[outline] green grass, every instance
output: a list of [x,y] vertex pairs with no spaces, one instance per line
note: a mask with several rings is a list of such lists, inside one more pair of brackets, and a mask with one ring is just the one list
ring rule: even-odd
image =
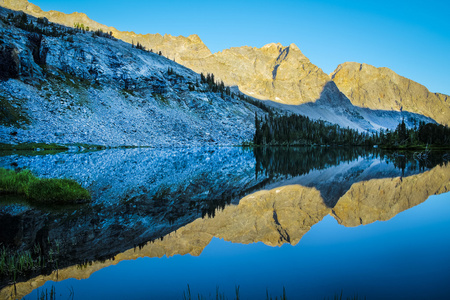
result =
[[87,202],[91,200],[91,195],[86,189],[82,188],[80,184],[73,180],[69,179],[41,179],[36,177],[28,170],[23,170],[19,172],[2,168],[0,168],[0,193],[22,195],[26,197],[31,203],[48,204],[71,204]]

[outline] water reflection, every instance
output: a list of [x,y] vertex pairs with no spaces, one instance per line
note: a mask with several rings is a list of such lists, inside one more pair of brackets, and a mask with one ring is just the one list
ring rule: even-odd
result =
[[[216,149],[194,149],[160,150],[150,149],[112,150],[80,154],[61,154],[36,158],[7,156],[0,159],[2,166],[16,162],[18,168],[26,167],[43,176],[76,178],[94,193],[94,205],[69,211],[49,212],[44,209],[29,208],[18,205],[7,205],[0,208],[0,228],[8,228],[8,234],[1,235],[1,243],[15,249],[26,249],[38,244],[44,247],[51,241],[58,240],[60,249],[60,270],[51,273],[47,270],[44,275],[16,285],[18,295],[25,295],[48,280],[60,280],[71,277],[86,278],[99,269],[118,262],[139,257],[158,257],[185,254],[199,255],[214,236],[235,243],[247,244],[260,241],[268,245],[277,246],[287,243],[295,245],[310,228],[329,214],[345,226],[354,226],[391,218],[398,213],[422,202],[430,195],[449,191],[450,169],[445,163],[428,170],[431,165],[415,160],[413,156],[397,155],[354,148],[347,154],[344,149],[330,149],[324,148],[295,150],[273,149],[246,151],[239,148],[220,148]],[[2,299],[11,296],[12,287],[5,287],[0,294]],[[319,160],[312,159],[314,151],[318,152]],[[312,161],[305,162],[302,157]]]
[[326,148],[322,147],[314,148],[291,148],[274,147],[270,148],[254,148],[257,174],[265,175],[271,179],[286,175],[297,179],[289,181],[289,184],[299,184],[304,186],[313,187],[319,190],[327,206],[334,207],[341,196],[345,194],[354,183],[379,178],[406,176],[417,174],[444,162],[442,153],[436,152],[424,159],[417,159],[414,152],[397,153],[377,149],[353,148]]

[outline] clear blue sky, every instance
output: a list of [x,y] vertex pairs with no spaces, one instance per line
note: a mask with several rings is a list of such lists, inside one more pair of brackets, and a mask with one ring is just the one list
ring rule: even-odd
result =
[[348,61],[364,62],[379,67],[387,67],[404,76],[423,84],[431,91],[450,95],[450,24],[448,14],[450,10],[450,1],[383,0],[371,1],[352,0],[348,1],[339,0],[299,1],[273,0],[247,1],[243,0],[213,1],[192,0],[188,1],[162,0],[156,1],[76,0],[29,0],[44,10],[56,10],[68,13],[76,11],[86,13],[90,18],[123,31],[133,31],[137,33],[156,33],[187,36],[196,33],[213,53],[227,48],[245,45],[259,47],[272,42],[279,42],[284,45],[295,43],[310,60],[327,73],[331,72],[341,63]]

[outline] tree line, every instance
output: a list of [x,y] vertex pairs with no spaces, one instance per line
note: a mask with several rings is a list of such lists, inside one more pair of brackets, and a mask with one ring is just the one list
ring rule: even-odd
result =
[[343,128],[338,125],[333,125],[321,120],[312,120],[305,116],[293,114],[291,115],[279,115],[269,114],[261,118],[255,113],[255,131],[253,142],[256,145],[279,145],[294,146],[317,145],[338,145],[361,146],[370,146],[379,145],[388,148],[414,147],[428,145],[450,147],[450,129],[446,126],[430,123],[421,122],[413,128],[407,128],[403,119],[395,130],[383,130],[371,133],[367,132],[360,132],[354,129],[347,128]]

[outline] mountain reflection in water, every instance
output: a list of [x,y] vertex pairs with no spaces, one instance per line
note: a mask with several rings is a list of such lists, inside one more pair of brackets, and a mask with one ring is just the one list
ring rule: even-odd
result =
[[[23,296],[49,280],[62,280],[68,278],[87,278],[94,272],[106,266],[138,257],[158,257],[185,254],[200,255],[213,237],[244,244],[259,242],[272,246],[279,246],[285,243],[297,244],[305,233],[327,215],[332,215],[341,225],[354,226],[391,218],[400,212],[423,202],[431,195],[447,192],[450,187],[450,167],[438,159],[441,155],[427,161],[417,160],[411,155],[398,155],[377,150],[314,148],[285,149],[279,148],[258,148],[253,151],[236,148],[190,149],[161,150],[149,149],[109,150],[96,152],[49,155],[43,157],[29,156],[0,156],[0,166],[8,166],[14,163],[20,168],[26,167],[42,176],[75,178],[94,194],[94,205],[70,211],[49,211],[45,208],[32,208],[11,204],[0,207],[0,228],[9,228],[8,233],[0,234],[0,243],[14,249],[25,249],[54,240],[60,240],[61,261],[59,270],[16,285],[17,296]],[[9,298],[13,293],[13,286],[7,286],[4,280],[0,298]]]

